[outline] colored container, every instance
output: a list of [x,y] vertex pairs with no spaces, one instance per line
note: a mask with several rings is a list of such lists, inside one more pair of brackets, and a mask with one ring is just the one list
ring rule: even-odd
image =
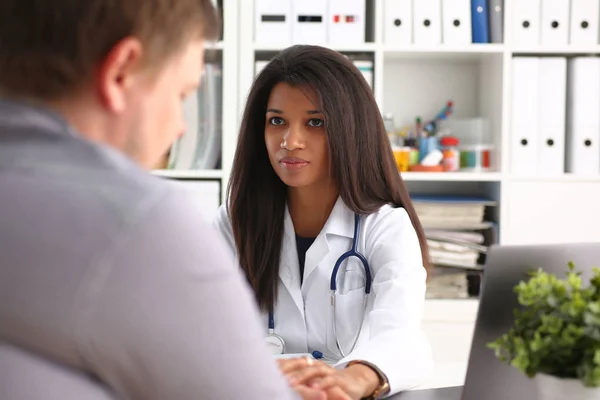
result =
[[417,147],[417,140],[414,138],[406,138],[404,141],[404,146],[410,148],[409,166],[415,165],[419,163],[419,150]]
[[456,137],[450,136],[445,136],[440,139],[440,144],[442,148],[442,152],[443,156],[442,163],[445,171],[451,172],[458,171],[460,167],[460,152],[457,146],[459,145],[459,141]]
[[491,153],[494,147],[485,145],[474,145],[472,146],[465,146],[460,148],[460,169],[464,171],[486,171],[490,169],[491,165]]
[[404,172],[408,171],[410,165],[411,147],[398,147],[393,149],[394,156],[399,171]]
[[439,150],[439,142],[437,137],[424,137],[419,140],[419,162],[421,162],[431,151],[435,150]]

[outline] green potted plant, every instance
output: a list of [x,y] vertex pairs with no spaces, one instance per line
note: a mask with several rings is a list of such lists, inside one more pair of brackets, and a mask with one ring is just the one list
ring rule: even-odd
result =
[[554,275],[540,270],[533,272],[528,280],[519,282],[514,289],[521,307],[514,312],[514,323],[510,330],[487,346],[494,350],[499,361],[505,362],[518,369],[527,376],[537,380],[538,400],[562,399],[579,400],[600,399],[600,269],[595,268],[589,285],[584,285],[580,273],[576,272],[574,264],[570,261],[565,279],[560,279]]

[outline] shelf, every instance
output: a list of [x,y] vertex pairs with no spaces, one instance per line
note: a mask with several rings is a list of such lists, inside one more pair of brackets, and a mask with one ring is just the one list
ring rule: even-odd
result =
[[585,175],[563,174],[564,175],[546,176],[541,175],[537,176],[531,176],[507,175],[507,180],[515,182],[534,182],[557,183],[600,183],[600,174],[596,176],[594,175]]
[[413,58],[424,59],[457,59],[476,60],[496,54],[503,54],[505,47],[501,44],[471,44],[460,46],[443,45],[421,46],[417,45],[399,46],[383,46],[384,55],[388,59],[409,59]]
[[501,174],[494,172],[403,172],[401,175],[404,181],[454,181],[458,182],[462,181],[475,182],[499,182],[501,179]]
[[543,55],[550,56],[562,56],[589,55],[600,55],[600,46],[592,46],[580,47],[567,45],[565,46],[547,46],[525,47],[521,48],[517,47],[512,49],[511,53],[515,56],[531,55],[535,55],[539,56]]
[[[332,44],[333,45],[325,44],[320,45],[341,52],[373,52],[378,48],[374,43],[365,43],[361,44],[340,45]],[[272,44],[274,45],[264,44],[253,44],[254,51],[263,52],[277,52],[282,50],[293,45],[293,44],[284,45]]]
[[175,179],[220,179],[224,176],[222,170],[153,170],[152,173],[158,176]]

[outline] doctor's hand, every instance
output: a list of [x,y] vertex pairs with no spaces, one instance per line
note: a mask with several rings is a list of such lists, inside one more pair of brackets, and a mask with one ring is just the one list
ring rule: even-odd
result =
[[363,371],[355,369],[349,368],[342,370],[337,370],[322,362],[309,358],[284,359],[278,361],[281,370],[288,379],[289,384],[294,388],[303,385],[316,389],[326,391],[328,400],[359,400],[370,395],[375,389],[371,379],[365,379]]

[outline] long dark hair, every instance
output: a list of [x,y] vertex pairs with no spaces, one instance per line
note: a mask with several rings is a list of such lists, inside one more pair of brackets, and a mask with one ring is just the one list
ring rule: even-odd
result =
[[429,266],[426,238],[410,199],[408,191],[398,171],[380,112],[372,91],[359,70],[348,59],[338,52],[318,46],[298,45],[282,50],[258,75],[250,91],[244,112],[227,192],[228,208],[240,264],[246,275],[262,311],[272,311],[276,300],[280,256],[283,237],[287,188],[274,171],[269,160],[264,137],[266,108],[272,88],[282,82],[298,87],[310,87],[318,94],[328,140],[332,177],[338,186],[341,198],[350,210],[363,215],[375,212],[384,204],[392,204],[406,210],[418,235],[425,269]]

